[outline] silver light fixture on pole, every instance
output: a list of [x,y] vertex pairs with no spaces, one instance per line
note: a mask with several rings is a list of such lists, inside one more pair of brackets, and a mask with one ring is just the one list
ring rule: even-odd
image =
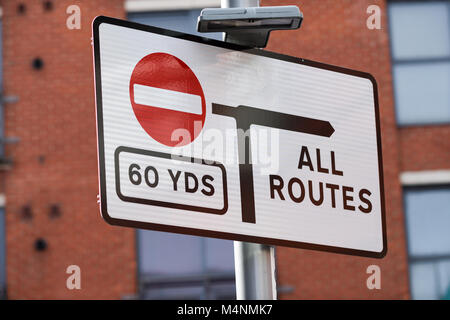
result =
[[197,28],[199,32],[224,32],[226,42],[252,47],[262,48],[266,46],[271,31],[278,30],[289,30],[298,29],[301,25],[303,18],[302,14],[297,6],[285,6],[259,7],[259,1],[255,0],[228,0],[222,2],[222,8],[209,8],[202,10],[201,14],[198,19],[198,26]]

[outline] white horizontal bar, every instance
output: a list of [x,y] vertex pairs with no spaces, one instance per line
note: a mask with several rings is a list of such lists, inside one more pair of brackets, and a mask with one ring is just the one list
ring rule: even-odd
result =
[[134,84],[134,100],[136,104],[144,105],[177,111],[196,114],[202,114],[202,102],[200,96],[186,93],[137,84]]
[[125,3],[125,10],[128,12],[138,12],[153,11],[176,10],[182,10],[217,7],[220,7],[220,0],[127,0]]
[[450,184],[450,170],[431,170],[429,171],[420,171],[402,172],[400,175],[400,181],[403,186],[420,186],[429,185],[446,184]]

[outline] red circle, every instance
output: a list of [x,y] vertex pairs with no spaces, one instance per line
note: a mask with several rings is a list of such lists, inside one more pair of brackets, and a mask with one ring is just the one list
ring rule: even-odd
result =
[[[135,116],[142,127],[153,139],[165,145],[170,147],[187,145],[193,141],[199,134],[204,125],[206,112],[206,106],[204,94],[199,81],[191,69],[180,59],[172,55],[165,53],[152,53],[141,59],[136,65],[131,76],[130,83],[130,99]],[[135,84],[201,96],[202,114],[191,113],[168,109],[154,105],[154,106],[139,104],[135,102],[134,89]],[[172,135],[176,129],[183,129],[188,131],[190,136],[173,141]]]

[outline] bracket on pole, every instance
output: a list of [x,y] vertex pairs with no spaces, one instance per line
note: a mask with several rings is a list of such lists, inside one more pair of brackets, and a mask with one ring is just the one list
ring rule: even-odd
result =
[[272,7],[222,8],[207,8],[202,10],[200,16],[198,17],[197,30],[204,33],[213,32],[222,32],[226,33],[225,42],[251,47],[264,48],[267,44],[270,32],[274,30],[291,30],[300,28],[303,19],[303,15],[297,6],[274,6]]

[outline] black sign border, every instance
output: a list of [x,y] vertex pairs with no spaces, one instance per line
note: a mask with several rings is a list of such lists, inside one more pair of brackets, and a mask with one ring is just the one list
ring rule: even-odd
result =
[[222,209],[215,209],[206,207],[191,205],[180,204],[172,202],[139,198],[135,197],[126,196],[121,192],[120,181],[120,173],[119,156],[121,152],[131,153],[167,159],[172,159],[172,155],[169,153],[157,152],[122,146],[119,146],[116,150],[114,154],[116,182],[116,194],[122,201],[143,204],[163,207],[184,210],[200,212],[219,215],[222,215],[226,213],[228,209],[228,202],[227,181],[226,170],[223,164],[216,161],[209,164],[207,160],[187,157],[177,156],[175,160],[192,163],[216,167],[221,171],[222,177],[222,190],[224,203]]
[[[208,237],[289,247],[351,255],[375,258],[383,258],[387,253],[387,242],[384,185],[379,107],[378,92],[378,87],[375,79],[371,74],[313,61],[263,50],[231,44],[221,41],[201,37],[141,24],[104,16],[97,16],[92,23],[93,33],[93,42],[95,85],[96,101],[97,127],[98,155],[100,202],[100,211],[105,221],[112,225],[153,230]],[[367,79],[373,83],[377,140],[378,160],[380,193],[382,217],[383,248],[381,252],[377,252],[300,242],[230,233],[182,227],[112,218],[107,211],[104,140],[101,82],[99,27],[103,23],[109,24],[191,41],[199,43],[248,53],[280,60],[350,75]]]

